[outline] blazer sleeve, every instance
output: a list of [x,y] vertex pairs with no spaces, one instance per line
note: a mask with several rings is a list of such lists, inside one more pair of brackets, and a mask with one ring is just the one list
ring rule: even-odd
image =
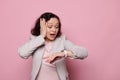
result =
[[65,38],[65,49],[68,50],[72,51],[74,55],[72,58],[75,59],[83,59],[87,57],[88,56],[88,52],[87,51],[84,47],[76,45],[72,42],[69,40]]
[[38,47],[42,46],[45,42],[44,38],[40,35],[36,37],[32,35],[30,36],[30,40],[24,44],[24,45],[19,48],[18,47],[18,52],[20,56],[21,57],[27,59]]

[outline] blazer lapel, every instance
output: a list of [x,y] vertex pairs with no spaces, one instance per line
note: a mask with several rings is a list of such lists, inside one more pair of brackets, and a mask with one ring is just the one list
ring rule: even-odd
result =
[[54,52],[52,53],[57,52],[57,48],[58,44],[57,37],[52,43],[52,47],[51,52]]

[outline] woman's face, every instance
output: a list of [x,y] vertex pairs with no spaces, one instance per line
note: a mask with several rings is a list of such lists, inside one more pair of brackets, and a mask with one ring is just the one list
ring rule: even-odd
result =
[[46,35],[46,39],[47,41],[51,41],[55,39],[58,33],[59,29],[59,22],[57,18],[52,18],[48,21],[47,22]]

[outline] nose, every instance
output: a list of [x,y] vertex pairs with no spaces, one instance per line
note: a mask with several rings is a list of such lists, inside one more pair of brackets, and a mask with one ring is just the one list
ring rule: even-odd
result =
[[55,26],[54,28],[53,26],[52,31],[55,32],[56,30]]

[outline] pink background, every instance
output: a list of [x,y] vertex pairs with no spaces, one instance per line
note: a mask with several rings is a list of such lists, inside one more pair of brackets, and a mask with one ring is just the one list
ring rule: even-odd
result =
[[83,46],[88,50],[89,56],[84,60],[67,60],[67,65],[70,75],[70,80],[120,80],[120,0],[0,0],[0,54],[0,80],[30,80],[31,64],[32,58],[27,59],[27,60],[20,58],[17,52],[18,47],[22,46],[24,43],[28,41],[30,33],[31,28],[32,28],[37,17],[41,14],[47,11],[50,11],[56,14],[61,18],[62,26],[62,32],[67,35],[68,38],[76,44]]

